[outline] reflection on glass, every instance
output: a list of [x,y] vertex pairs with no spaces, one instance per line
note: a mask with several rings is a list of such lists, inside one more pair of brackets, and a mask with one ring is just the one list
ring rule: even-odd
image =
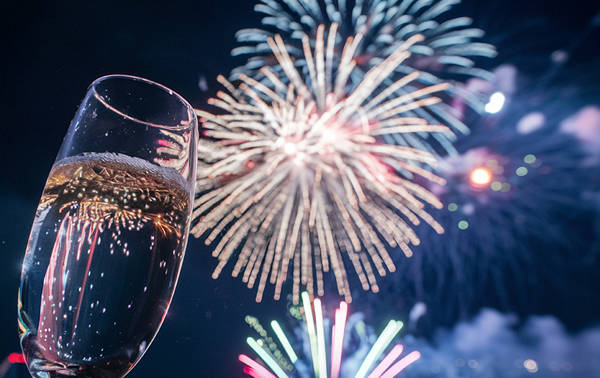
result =
[[140,78],[114,75],[102,78],[93,83],[72,123],[46,184],[36,214],[24,260],[19,298],[19,327],[22,347],[30,372],[37,377],[79,376],[84,377],[123,377],[141,357],[156,334],[167,312],[178,278],[187,240],[195,173],[196,120],[191,107],[179,96],[165,87]]

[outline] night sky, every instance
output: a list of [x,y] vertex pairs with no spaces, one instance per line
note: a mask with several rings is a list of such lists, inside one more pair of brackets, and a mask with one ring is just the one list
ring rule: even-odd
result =
[[[239,28],[259,26],[259,18],[252,10],[253,0],[185,1],[172,0],[168,2],[85,1],[43,2],[12,2],[4,6],[2,27],[4,66],[1,72],[2,112],[6,116],[2,132],[2,169],[0,192],[0,252],[3,259],[0,270],[0,358],[19,350],[16,322],[16,301],[21,262],[35,209],[46,178],[68,126],[89,84],[98,77],[113,73],[136,75],[162,83],[180,93],[195,107],[203,107],[207,98],[219,90],[214,79],[219,73],[225,74],[241,62],[230,58],[229,52],[235,45],[234,34]],[[248,330],[242,321],[245,314],[260,314],[264,320],[282,316],[287,306],[285,300],[275,304],[268,294],[261,305],[254,303],[255,293],[247,290],[240,281],[225,274],[216,282],[209,277],[215,263],[200,241],[190,238],[179,284],[166,321],[152,346],[130,376],[135,377],[226,377],[242,376],[236,355],[247,348],[244,343]],[[568,46],[569,40],[579,41],[573,54],[574,65],[593,66],[593,62],[599,62],[600,39],[597,31],[578,40],[600,8],[597,1],[533,0],[529,1],[493,0],[488,8],[479,0],[466,0],[456,12],[476,17],[476,25],[490,30],[490,39],[509,42],[499,45],[501,59],[511,59],[534,77],[540,68],[527,56],[530,45],[538,53]],[[598,294],[580,300],[595,304],[589,316],[573,317],[571,327],[582,327],[599,320]],[[539,22],[552,32],[518,38],[519,25],[533,21]],[[204,92],[198,82],[205,80],[209,89]]]

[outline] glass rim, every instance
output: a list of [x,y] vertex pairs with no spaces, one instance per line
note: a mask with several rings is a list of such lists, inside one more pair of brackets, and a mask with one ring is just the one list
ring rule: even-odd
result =
[[[129,120],[148,126],[172,130],[184,130],[194,126],[196,118],[194,109],[185,98],[175,91],[157,82],[148,79],[133,75],[121,74],[108,74],[95,79],[90,85],[88,90],[93,89],[94,97],[110,110]],[[168,125],[146,121],[140,119],[132,116],[116,108],[105,100],[96,90],[97,85],[109,79],[124,79],[142,82],[151,86],[154,86],[170,95],[174,95],[181,104],[187,109],[188,115],[188,120],[183,120],[181,124],[173,125]]]

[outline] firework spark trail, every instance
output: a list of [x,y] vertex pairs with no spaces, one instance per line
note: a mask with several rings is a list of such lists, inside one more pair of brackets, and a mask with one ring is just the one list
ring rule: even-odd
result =
[[[404,42],[417,35],[423,35],[421,39],[408,48],[412,54],[410,58],[398,64],[384,81],[390,91],[400,96],[422,88],[463,77],[477,77],[489,80],[494,76],[485,70],[477,67],[477,59],[494,57],[496,53],[494,46],[478,41],[485,34],[482,30],[472,27],[472,20],[467,17],[448,18],[449,13],[461,0],[420,1],[410,0],[366,0],[348,1],[314,0],[305,3],[294,0],[262,0],[255,7],[255,11],[263,15],[262,28],[241,29],[236,36],[240,46],[231,51],[233,55],[246,57],[248,62],[232,71],[231,79],[239,79],[244,75],[251,76],[261,83],[269,81],[272,76],[277,76],[286,83],[286,67],[273,58],[269,41],[278,33],[282,36],[289,54],[302,75],[309,78],[311,82],[318,82],[318,99],[321,103],[324,99],[323,93],[332,89],[337,95],[347,90],[341,83],[346,81],[353,87],[358,85],[369,71],[398,50],[402,50]],[[418,139],[412,134],[389,134],[384,137],[388,142],[427,150],[433,153],[439,148],[453,152],[452,137],[446,134],[420,135]],[[419,107],[406,112],[434,124],[440,121],[461,133],[466,133],[469,129],[445,103],[437,103],[425,109]],[[444,90],[452,97],[460,97],[478,112],[483,110],[483,100],[455,85]],[[317,75],[313,56],[305,54],[307,44],[320,50],[325,59],[321,61],[321,76]],[[341,43],[346,38],[352,38],[357,35],[361,36],[352,41],[355,59],[345,60]],[[326,40],[320,39],[318,25],[335,26],[340,36],[331,36]],[[418,74],[414,80],[397,87],[392,86],[396,79],[411,74]],[[327,80],[337,68],[339,79],[331,83]],[[297,77],[290,77],[289,81],[296,81]],[[264,67],[270,67],[266,73]]]
[[[258,287],[256,300],[261,302],[267,281],[275,286],[274,298],[279,299],[291,263],[293,271],[293,297],[297,304],[302,285],[311,293],[324,294],[323,273],[333,270],[339,293],[350,302],[351,294],[344,260],[350,260],[365,290],[379,291],[375,274],[382,276],[397,269],[385,246],[399,247],[407,257],[413,255],[410,246],[420,243],[411,227],[424,221],[440,234],[443,228],[423,209],[427,203],[439,209],[442,205],[433,194],[412,180],[416,175],[443,185],[443,180],[427,170],[437,161],[433,155],[421,149],[385,143],[380,136],[385,134],[452,133],[446,126],[429,123],[426,119],[404,115],[409,111],[439,103],[439,98],[430,95],[445,89],[448,84],[437,84],[409,92],[401,96],[394,95],[382,84],[396,68],[410,56],[408,49],[423,37],[417,35],[404,42],[399,49],[364,75],[363,80],[350,92],[333,93],[334,84],[346,89],[350,67],[337,67],[335,75],[329,74],[331,42],[336,39],[337,25],[333,24],[326,35],[324,25],[318,26],[316,48],[305,45],[305,56],[315,80],[306,82],[298,71],[281,37],[276,36],[268,42],[289,83],[285,84],[266,67],[263,71],[271,78],[266,85],[244,75],[240,76],[241,83],[237,88],[222,77],[218,78],[230,93],[219,92],[209,103],[221,109],[224,114],[217,115],[197,110],[204,126],[204,140],[199,143],[198,194],[193,215],[198,221],[191,231],[197,237],[205,235],[205,244],[217,243],[212,254],[220,260],[212,276],[216,279],[235,252],[239,251],[232,274],[237,277],[242,273],[249,288]],[[341,62],[352,62],[355,58],[358,35],[347,40],[343,50]],[[419,76],[413,74],[396,81],[398,87]]]

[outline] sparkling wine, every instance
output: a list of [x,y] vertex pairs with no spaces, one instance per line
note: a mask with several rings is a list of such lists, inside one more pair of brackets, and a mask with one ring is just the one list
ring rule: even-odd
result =
[[190,195],[184,180],[174,169],[160,167],[143,160],[119,154],[95,153],[60,160],[52,169],[39,204],[30,236],[23,265],[22,282],[19,295],[19,325],[22,346],[32,374],[41,377],[63,376],[120,377],[134,366],[156,334],[166,314],[174,291],[184,254],[190,206]]

